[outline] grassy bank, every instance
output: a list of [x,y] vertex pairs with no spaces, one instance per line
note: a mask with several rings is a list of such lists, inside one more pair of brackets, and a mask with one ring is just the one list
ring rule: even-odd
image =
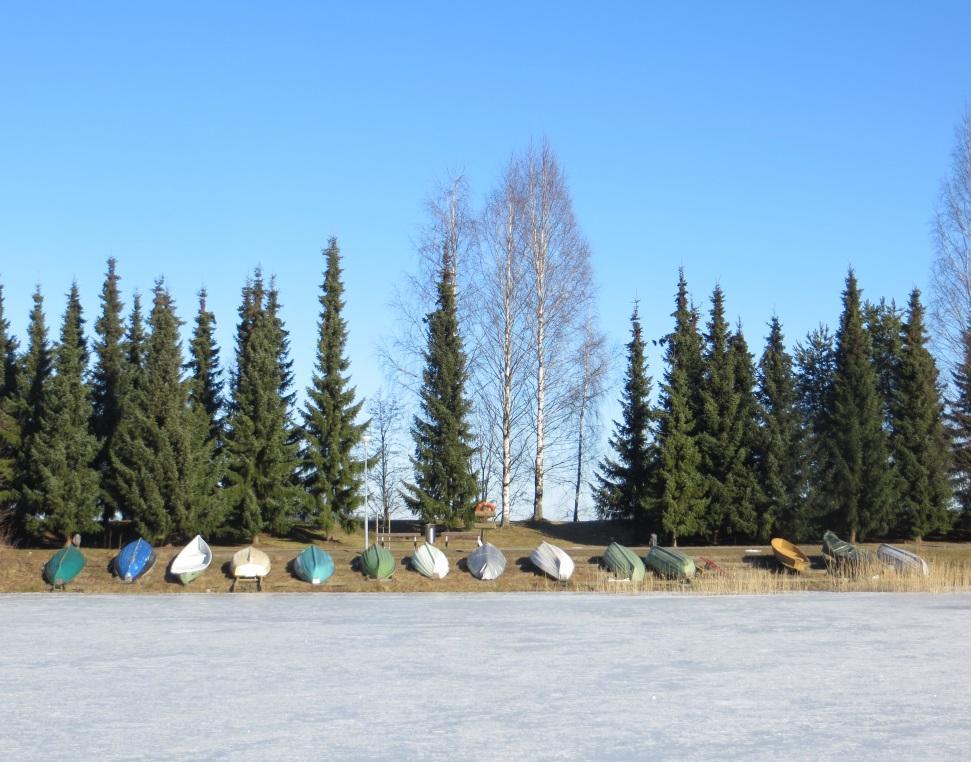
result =
[[[368,592],[597,591],[627,594],[639,592],[685,592],[705,594],[765,594],[815,590],[840,591],[908,591],[939,592],[971,590],[971,544],[952,543],[901,544],[925,557],[932,569],[928,577],[899,574],[883,565],[855,578],[829,574],[817,545],[802,545],[812,562],[812,568],[803,574],[791,574],[779,568],[768,546],[683,547],[702,570],[704,557],[714,561],[722,572],[702,571],[689,583],[662,580],[649,574],[641,585],[614,580],[596,564],[601,552],[610,540],[629,541],[618,527],[601,521],[533,526],[524,523],[486,531],[487,539],[502,549],[509,564],[501,579],[485,583],[470,576],[462,561],[475,546],[473,538],[451,539],[446,549],[443,536],[436,543],[448,556],[452,570],[444,580],[429,580],[412,571],[405,562],[414,548],[410,539],[394,537],[389,546],[399,565],[391,581],[365,580],[353,564],[363,545],[363,533],[337,534],[328,539],[309,531],[294,539],[261,538],[257,545],[271,557],[272,569],[263,586],[264,591],[282,592],[337,591]],[[214,562],[205,574],[186,588],[167,578],[167,568],[181,547],[159,547],[157,565],[146,577],[133,584],[119,583],[108,571],[117,548],[83,548],[88,565],[68,587],[68,591],[131,594],[146,593],[227,592],[232,582],[228,567],[232,554],[242,546],[213,546]],[[40,571],[54,550],[0,547],[0,592],[38,592],[48,590]],[[336,572],[324,585],[312,586],[295,578],[289,571],[289,562],[310,541],[323,547],[334,557]],[[562,546],[575,559],[577,566],[573,579],[563,585],[538,573],[527,560],[530,552],[543,540]],[[638,547],[637,552],[643,557],[648,548]]]

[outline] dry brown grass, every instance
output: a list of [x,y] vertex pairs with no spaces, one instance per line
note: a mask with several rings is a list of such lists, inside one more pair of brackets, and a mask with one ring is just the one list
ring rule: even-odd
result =
[[[362,533],[337,534],[327,540],[309,531],[298,540],[260,537],[257,544],[271,557],[272,571],[264,582],[264,590],[276,592],[488,592],[576,591],[581,592],[607,592],[624,595],[648,593],[681,593],[707,595],[764,595],[816,590],[843,592],[946,592],[971,590],[971,543],[940,543],[904,544],[927,559],[932,570],[928,577],[900,573],[881,565],[868,574],[847,577],[829,574],[816,546],[802,546],[814,562],[808,572],[796,574],[780,569],[767,546],[750,546],[751,554],[744,546],[680,548],[697,559],[702,556],[714,559],[725,573],[701,572],[689,582],[660,579],[650,574],[639,584],[614,580],[595,563],[609,540],[629,541],[623,530],[604,522],[585,522],[578,525],[549,523],[535,526],[524,523],[501,529],[487,529],[487,539],[504,550],[509,565],[500,580],[485,582],[472,577],[461,562],[474,546],[474,540],[452,542],[446,552],[452,572],[443,580],[428,580],[407,567],[404,562],[413,550],[411,542],[396,538],[390,548],[399,565],[391,580],[379,582],[365,579],[352,565],[363,544]],[[88,563],[80,575],[68,586],[68,590],[96,593],[148,593],[227,592],[232,582],[228,574],[228,562],[239,546],[214,546],[214,564],[203,576],[186,587],[167,578],[166,571],[180,547],[159,547],[156,567],[143,579],[127,585],[114,579],[107,568],[117,549],[83,548]],[[55,549],[0,547],[0,592],[40,592],[48,589],[41,576],[41,568]],[[334,557],[336,572],[324,585],[312,586],[295,578],[288,570],[288,564],[310,540],[320,544]],[[576,560],[576,572],[568,583],[559,583],[535,571],[528,562],[528,554],[544,539],[562,546]],[[643,557],[648,549],[639,546],[635,550]]]

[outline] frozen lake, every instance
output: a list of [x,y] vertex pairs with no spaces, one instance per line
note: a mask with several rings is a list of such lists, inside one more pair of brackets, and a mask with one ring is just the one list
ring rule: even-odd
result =
[[322,759],[661,759],[801,759],[968,758],[971,741],[971,660],[968,655],[971,595],[810,594],[764,597],[694,597],[556,594],[399,595],[105,595],[54,594],[0,596],[0,748],[5,759],[278,759],[300,755]]

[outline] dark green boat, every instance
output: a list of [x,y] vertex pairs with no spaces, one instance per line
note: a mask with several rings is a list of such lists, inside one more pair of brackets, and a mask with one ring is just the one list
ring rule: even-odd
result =
[[395,569],[396,563],[391,553],[385,548],[377,544],[372,544],[361,554],[361,566],[364,573],[369,577],[376,579],[385,579],[391,576]]
[[833,531],[826,531],[823,536],[822,551],[831,565],[845,569],[858,571],[868,566],[874,562],[875,558],[873,554],[850,543],[841,539]]
[[635,582],[643,581],[645,574],[645,567],[643,561],[630,549],[614,541],[605,550],[602,556],[602,563],[617,579],[628,579]]
[[55,553],[45,565],[43,571],[44,579],[54,588],[63,587],[77,576],[85,566],[85,556],[73,545],[68,545]]
[[673,579],[689,579],[693,577],[696,570],[694,560],[675,548],[653,546],[645,557],[645,564],[651,568],[660,576]]

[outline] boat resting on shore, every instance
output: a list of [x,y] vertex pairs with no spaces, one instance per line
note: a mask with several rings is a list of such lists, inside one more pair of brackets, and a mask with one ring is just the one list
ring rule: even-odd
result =
[[84,555],[73,544],[69,544],[54,554],[43,567],[43,578],[52,586],[52,590],[56,588],[63,588],[79,574],[84,567],[86,562]]
[[442,579],[449,573],[449,561],[443,551],[431,544],[424,543],[414,551],[410,559],[410,564],[413,569],[425,577],[433,579]]
[[568,581],[575,570],[575,562],[562,548],[544,541],[530,554],[530,561],[538,569],[558,581]]
[[470,553],[466,561],[471,574],[481,580],[494,580],[501,576],[506,567],[506,560],[500,549],[491,543],[484,543],[479,539],[480,545]]
[[203,574],[211,564],[213,555],[210,546],[200,535],[196,535],[179,553],[173,560],[170,567],[170,574],[178,579],[184,585],[189,583]]
[[877,557],[883,562],[893,567],[899,572],[919,574],[926,577],[929,573],[929,567],[926,560],[914,553],[899,547],[887,544],[881,544],[876,551]]
[[396,563],[390,551],[376,543],[370,545],[360,556],[361,569],[366,576],[370,578],[380,580],[389,578],[395,570]]
[[644,563],[639,556],[627,547],[613,541],[605,550],[601,558],[602,565],[610,571],[616,579],[637,582],[643,581],[646,571]]
[[332,576],[335,570],[334,562],[329,553],[314,545],[310,545],[293,559],[292,566],[294,574],[300,579],[314,585],[320,584]]
[[143,538],[139,538],[125,545],[114,559],[112,563],[114,572],[123,582],[131,583],[147,574],[155,565],[157,558],[154,548]]
[[656,545],[651,547],[644,560],[646,565],[660,576],[672,579],[690,579],[695,575],[696,569],[693,559],[677,549]]
[[776,537],[771,540],[771,546],[776,559],[783,567],[796,572],[802,572],[807,570],[810,565],[810,561],[807,555],[796,545],[780,537]]

